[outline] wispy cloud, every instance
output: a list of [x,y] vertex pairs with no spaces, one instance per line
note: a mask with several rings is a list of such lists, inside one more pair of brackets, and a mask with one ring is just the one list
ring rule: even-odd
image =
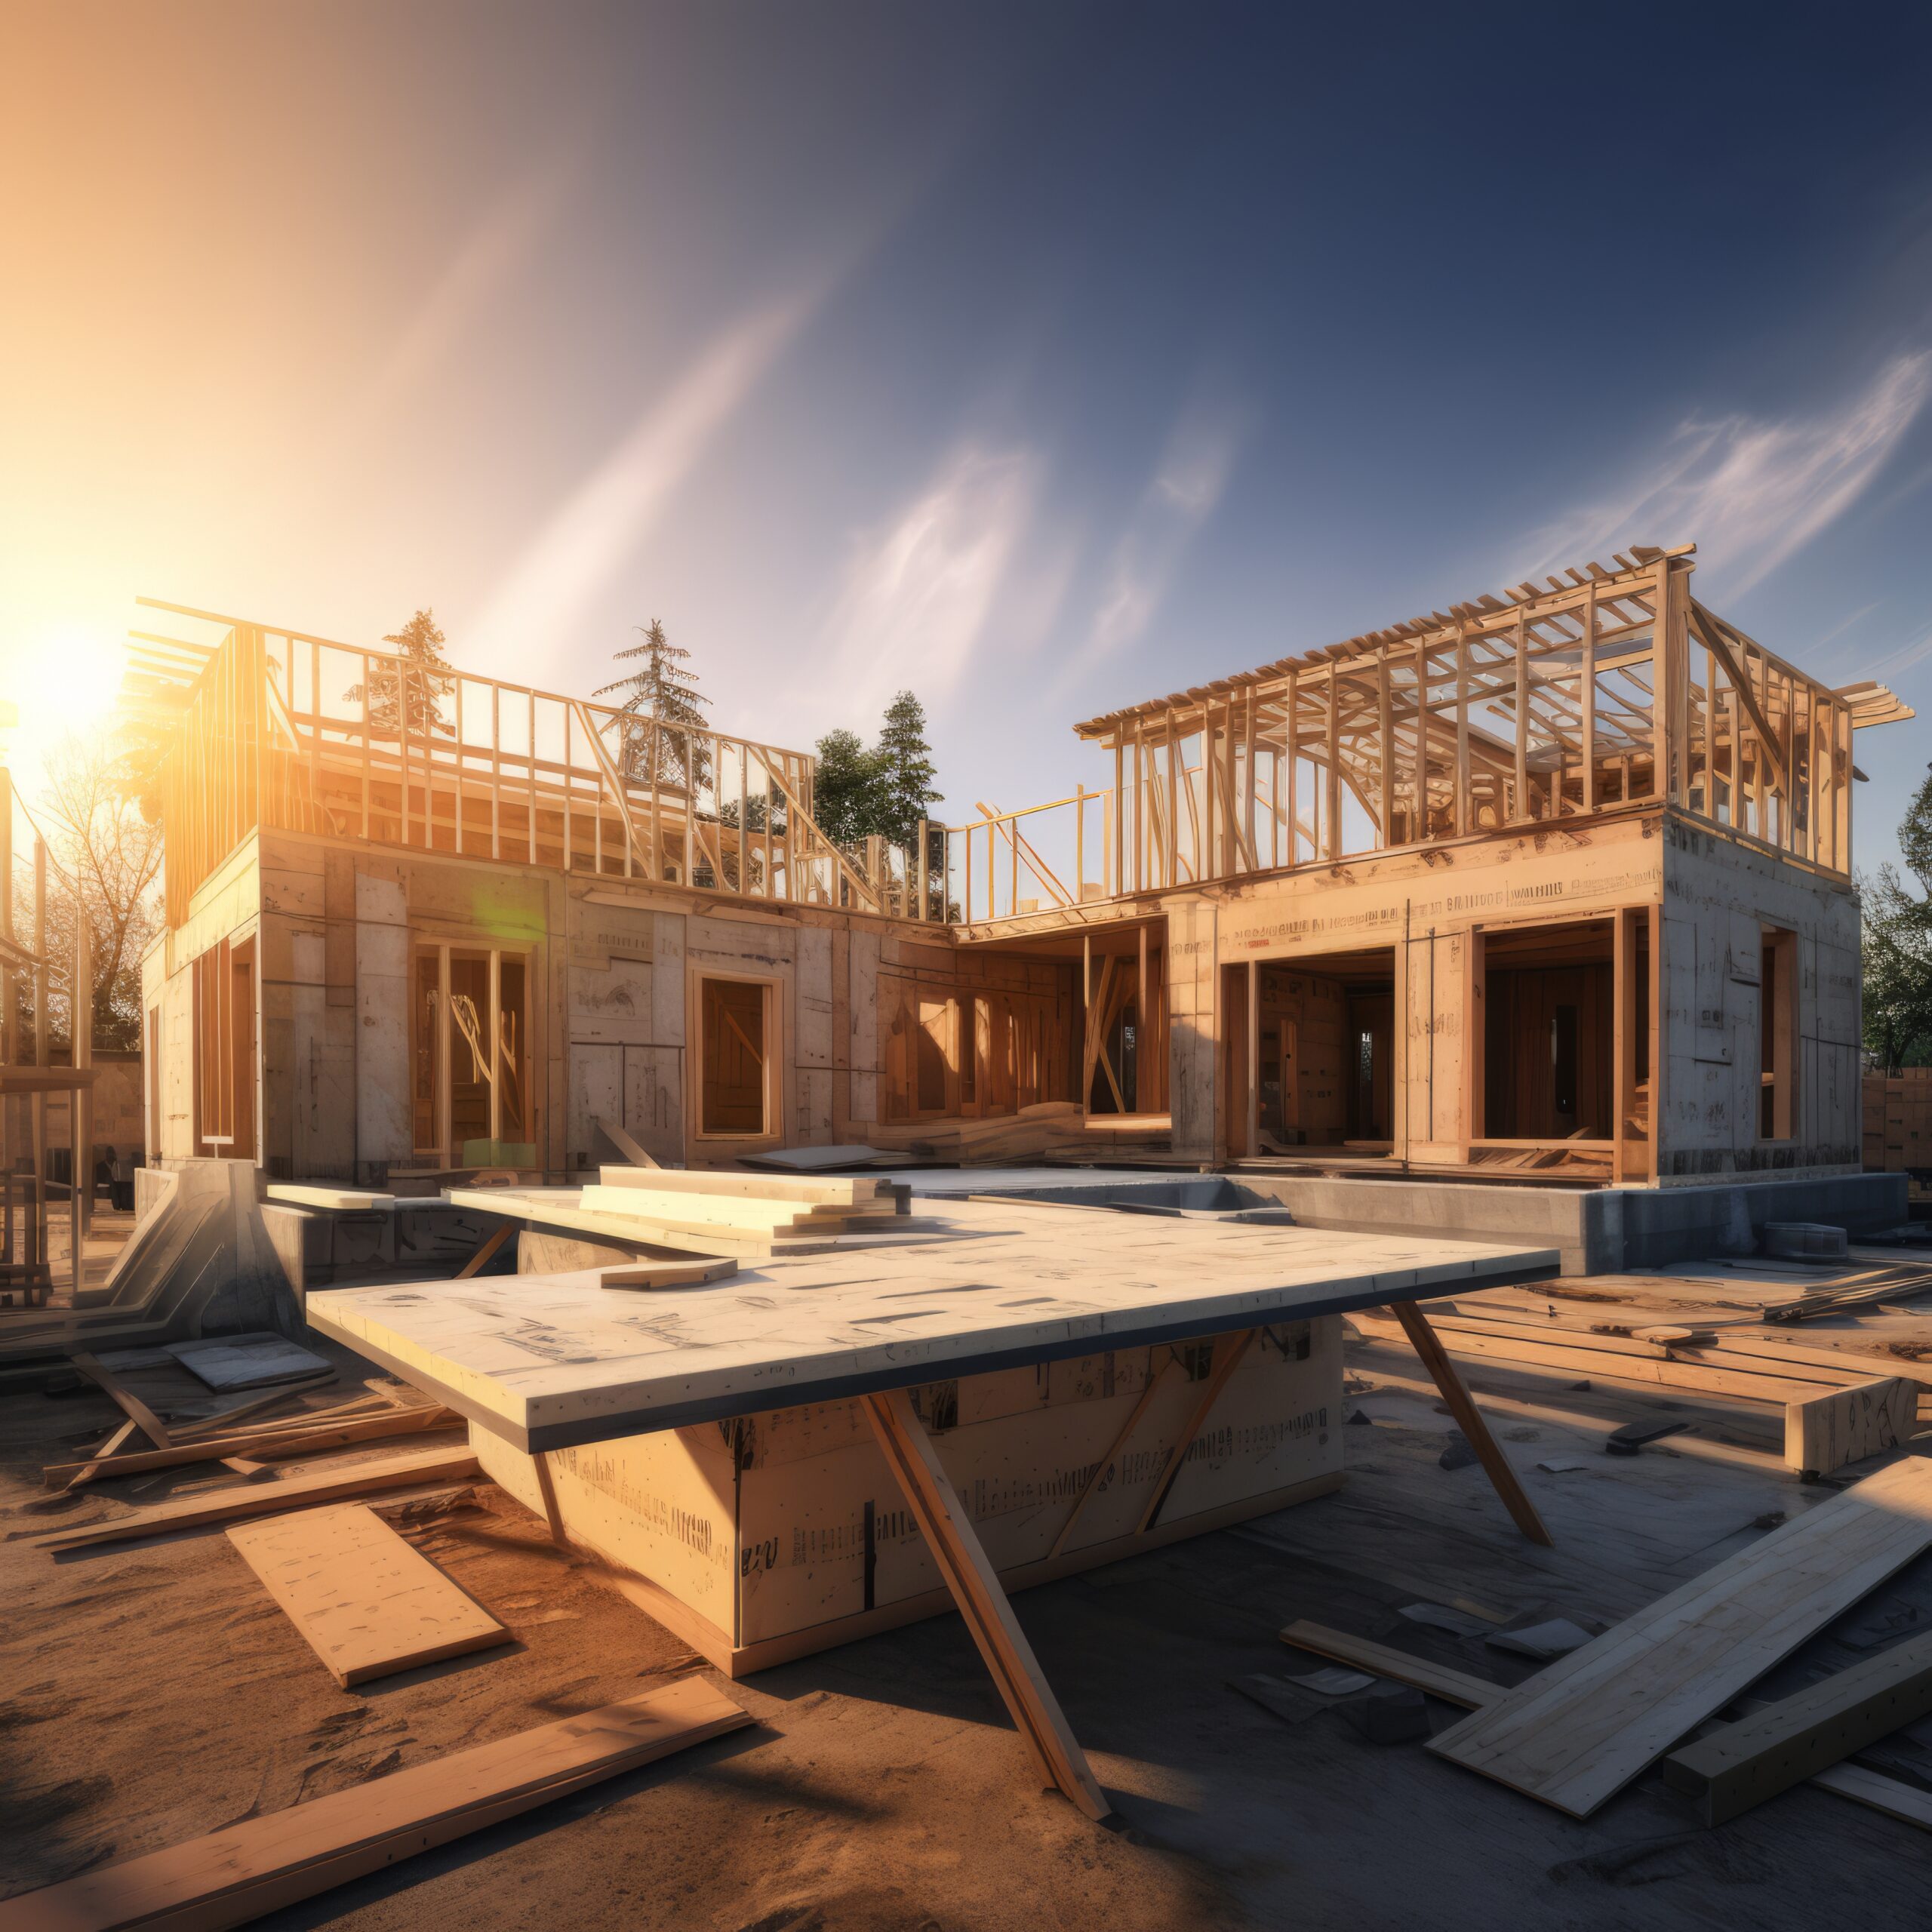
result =
[[1834,409],[1813,416],[1765,421],[1740,414],[1685,422],[1648,469],[1616,497],[1588,504],[1537,533],[1531,577],[1632,542],[1699,543],[1700,560],[1723,571],[1724,595],[1736,596],[1755,586],[1847,510],[1870,487],[1932,392],[1932,351],[1897,355],[1866,388]]
[[1856,668],[1858,676],[1881,680],[1896,679],[1932,655],[1932,629],[1928,629],[1875,660],[1860,663]]
[[869,710],[902,685],[915,682],[923,697],[943,697],[955,689],[988,628],[1038,498],[1043,463],[1031,449],[990,450],[969,445],[951,454],[926,488],[878,528],[854,542],[826,630],[833,675],[854,712]]
[[572,157],[555,158],[525,175],[491,205],[463,237],[404,324],[371,380],[360,414],[365,419],[377,418],[446,357],[465,329],[483,314],[490,300],[511,280],[552,222],[579,171],[579,162]]
[[1230,410],[1196,405],[1183,413],[1108,562],[1087,632],[1058,681],[1063,685],[1101,660],[1140,640],[1157,614],[1192,541],[1221,501],[1238,457],[1246,426]]
[[722,429],[803,329],[827,291],[823,282],[754,311],[718,334],[711,346],[645,410],[628,434],[555,511],[505,577],[472,635],[480,657],[560,639],[631,554]]

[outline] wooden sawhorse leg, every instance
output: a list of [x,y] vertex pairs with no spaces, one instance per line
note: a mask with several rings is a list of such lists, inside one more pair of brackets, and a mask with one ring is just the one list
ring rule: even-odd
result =
[[1448,1409],[1477,1455],[1497,1494],[1521,1533],[1534,1543],[1549,1546],[1554,1542],[1475,1404],[1449,1356],[1422,1312],[1413,1303],[1401,1302],[1389,1305],[1414,1348],[1435,1383]]
[[888,1462],[1017,1727],[1032,1746],[1048,1780],[1091,1820],[1103,1820],[1112,1814],[1013,1613],[1011,1604],[905,1391],[896,1390],[860,1398]]

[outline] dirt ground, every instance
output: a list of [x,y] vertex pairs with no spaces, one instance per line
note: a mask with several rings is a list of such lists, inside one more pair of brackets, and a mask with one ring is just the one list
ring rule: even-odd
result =
[[[1038,1932],[1040,1928],[1300,1927],[1813,1927],[1855,1899],[1860,1916],[1922,1919],[1932,1838],[1819,1791],[1801,1789],[1715,1832],[1652,1776],[1580,1824],[1406,1744],[1368,1743],[1324,1699],[1281,1689],[1275,1714],[1234,1687],[1240,1679],[1317,1668],[1275,1634],[1297,1617],[1323,1621],[1505,1682],[1528,1673],[1530,1662],[1399,1614],[1420,1601],[1472,1606],[1495,1621],[1541,1605],[1607,1620],[1626,1614],[1832,1492],[1798,1484],[1752,1446],[1750,1417],[1702,1411],[1697,1438],[1614,1462],[1600,1454],[1604,1432],[1658,1406],[1642,1397],[1564,1392],[1529,1374],[1477,1376],[1505,1439],[1591,1460],[1583,1472],[1549,1475],[1512,1447],[1558,1545],[1542,1551],[1517,1538],[1478,1469],[1440,1466],[1449,1423],[1408,1357],[1357,1346],[1349,1483],[1336,1496],[1024,1594],[1018,1613],[1120,1818],[1106,1829],[1044,1792],[959,1621],[946,1616],[726,1686],[758,1724],[266,1919],[273,1926],[713,1928],[732,1932]],[[28,1515],[42,1465],[98,1440],[117,1416],[104,1395],[0,1395],[0,1815],[8,1820],[0,1894],[11,1895],[696,1672],[721,1680],[497,1490],[397,1521],[414,1542],[512,1629],[513,1644],[342,1691],[218,1530],[54,1558],[28,1539],[122,1507],[98,1499]],[[1903,1629],[1932,1616],[1932,1563],[1921,1563],[1786,1667],[1866,1655],[1858,1625]],[[1932,1755],[1905,1734],[1884,1768],[1932,1785]],[[203,1472],[158,1478],[137,1503],[236,1478]]]

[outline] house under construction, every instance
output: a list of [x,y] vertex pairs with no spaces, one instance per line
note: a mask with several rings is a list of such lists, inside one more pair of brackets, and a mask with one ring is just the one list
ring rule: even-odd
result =
[[1109,712],[1077,728],[1112,768],[1058,801],[930,829],[913,851],[832,842],[814,823],[809,755],[174,605],[172,630],[218,628],[219,641],[137,638],[140,697],[179,722],[165,776],[167,933],[145,963],[149,1159],[245,1158],[269,1178],[430,1189],[484,1169],[565,1183],[632,1142],[662,1162],[705,1164],[771,1148],[860,1143],[970,1158],[1042,1154],[1241,1168],[1309,1219],[1373,1220],[1383,1186],[1400,1182],[1406,1215],[1478,1231],[1531,1223],[1604,1263],[1663,1239],[1696,1242],[1761,1191],[1709,1186],[1742,1180],[1811,1183],[1813,1205],[1784,1192],[1777,1219],[1860,1212],[1859,953],[1850,872],[1855,733],[1912,715],[1881,685],[1824,685],[1702,604],[1690,546],[1631,553]]

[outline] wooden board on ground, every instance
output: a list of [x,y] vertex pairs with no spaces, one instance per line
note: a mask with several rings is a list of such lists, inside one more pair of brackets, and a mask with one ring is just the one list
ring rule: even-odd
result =
[[[1315,1623],[1300,1620],[1279,1632],[1284,1643],[1417,1688],[1446,1702],[1472,1709],[1481,1709],[1509,1695],[1506,1687]],[[1923,1829],[1932,1830],[1932,1794],[1857,1764],[1832,1763],[1810,1774],[1808,1783]]]
[[747,1263],[734,1278],[678,1297],[675,1319],[601,1290],[584,1274],[338,1288],[310,1294],[306,1313],[317,1328],[373,1358],[525,1451],[556,1447],[1151,1343],[1178,1340],[1551,1274],[1555,1252],[1392,1232],[1373,1235],[1106,1214],[1078,1214],[1035,1203],[946,1201],[935,1214],[946,1237],[928,1247],[878,1247]]
[[0,1903],[0,1932],[120,1932],[120,1928],[162,1924],[221,1932],[579,1789],[751,1723],[750,1715],[703,1680],[695,1678],[391,1774]]
[[167,1345],[170,1354],[199,1380],[220,1392],[231,1392],[309,1378],[329,1369],[329,1361],[278,1334],[253,1334]]
[[1672,1753],[1663,1767],[1667,1783],[1698,1799],[1707,1826],[1725,1822],[1932,1711],[1932,1635],[1924,1635],[1892,1647],[1711,1733]]
[[343,1687],[506,1642],[509,1635],[498,1622],[368,1507],[352,1504],[303,1510],[229,1528],[229,1539]]
[[1576,1817],[1588,1817],[1687,1734],[1830,1620],[1932,1545],[1932,1461],[1912,1457],[1812,1509],[1555,1663],[1429,1742],[1429,1749]]
[[1914,1434],[1919,1389],[1916,1381],[1900,1377],[1878,1379],[1819,1394],[1786,1407],[1785,1460],[1788,1468],[1810,1475],[1821,1475],[1896,1448]]
[[263,1483],[246,1484],[165,1503],[112,1522],[60,1532],[38,1539],[38,1547],[62,1551],[263,1515],[353,1496],[473,1475],[479,1468],[474,1451],[464,1448],[436,1448],[401,1457],[368,1461]]
[[337,1421],[321,1411],[313,1424],[240,1431],[174,1442],[168,1449],[125,1454],[45,1466],[42,1479],[50,1487],[79,1479],[83,1472],[92,1470],[91,1481],[101,1475],[116,1477],[240,1456],[271,1461],[284,1460],[366,1441],[374,1441],[456,1425],[460,1419],[439,1404],[371,1414],[359,1413]]

